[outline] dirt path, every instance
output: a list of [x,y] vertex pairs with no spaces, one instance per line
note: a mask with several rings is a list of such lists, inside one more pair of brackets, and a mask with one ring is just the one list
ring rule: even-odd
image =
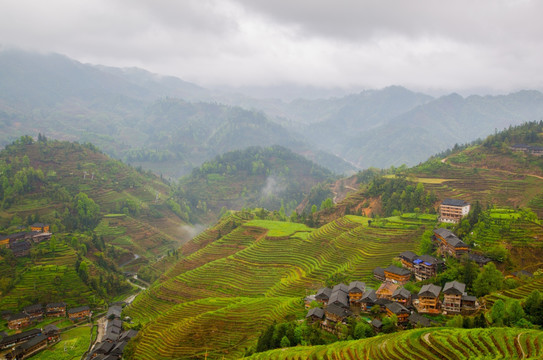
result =
[[516,343],[517,341],[518,346],[520,349],[522,353],[522,359],[526,358],[526,354],[525,354],[522,346],[520,342],[520,336],[524,334],[525,333],[519,333],[515,339]]
[[[514,172],[506,170],[489,168],[480,168],[478,169],[482,169],[499,172],[512,175],[520,175],[534,177],[543,180],[543,176],[535,175],[536,174],[520,173]],[[469,169],[473,169],[473,167],[465,167],[460,165],[449,163],[447,162],[448,158],[445,158],[441,160],[442,163],[447,164],[453,167],[460,168]]]
[[95,343],[96,344],[100,343],[105,334],[105,329],[107,321],[108,320],[104,317],[101,317],[97,322],[97,335]]

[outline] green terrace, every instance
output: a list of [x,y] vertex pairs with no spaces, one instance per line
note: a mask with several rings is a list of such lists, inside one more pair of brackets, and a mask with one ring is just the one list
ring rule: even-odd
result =
[[543,332],[535,330],[511,328],[469,329],[431,328],[433,329],[415,329],[387,335],[383,335],[361,340],[338,342],[326,345],[307,347],[302,346],[275,350],[253,355],[247,359],[263,359],[294,360],[309,359],[313,360],[352,359],[402,360],[407,358],[418,360],[459,359],[515,359],[526,358],[535,359],[543,357]]
[[[214,325],[213,319],[224,322],[227,329],[237,321],[255,330],[236,335],[226,344],[216,347],[217,341],[222,344],[228,339],[215,339],[213,333],[207,332],[208,349],[218,351],[217,356],[235,357],[240,355],[239,349],[254,344],[256,337],[243,338],[249,333],[257,335],[269,322],[290,317],[303,310],[302,299],[308,291],[315,290],[329,278],[337,274],[343,274],[349,280],[373,281],[372,271],[375,266],[386,266],[400,251],[416,249],[423,230],[406,228],[380,228],[368,227],[366,218],[348,216],[336,220],[316,230],[294,223],[243,219],[244,223],[217,239],[217,229],[206,230],[194,239],[195,244],[183,246],[191,252],[182,258],[164,277],[163,281],[142,293],[125,312],[136,321],[145,324],[151,321],[143,330],[135,345],[136,358],[203,357],[206,344],[188,345],[187,334],[201,332],[202,327]],[[233,302],[237,305],[221,307],[221,310],[205,310],[212,298],[214,304]],[[247,304],[259,304],[261,310],[248,311]],[[164,336],[168,339],[163,346],[157,346],[157,339]],[[266,312],[261,309],[266,304],[277,304]],[[258,321],[254,318],[266,315],[266,320]],[[225,353],[226,349],[236,349],[234,353]],[[197,303],[201,313],[194,309]],[[226,220],[221,226],[225,229]]]

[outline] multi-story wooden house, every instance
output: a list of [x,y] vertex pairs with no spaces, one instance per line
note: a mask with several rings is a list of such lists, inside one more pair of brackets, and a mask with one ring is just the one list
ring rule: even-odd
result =
[[465,216],[467,216],[470,210],[470,204],[463,200],[457,199],[445,199],[440,206],[439,211],[440,216],[439,219],[440,222],[455,223],[459,223],[461,219]]
[[415,270],[414,269],[414,261],[418,258],[417,254],[411,251],[403,251],[399,256],[401,262],[403,267],[411,271]]
[[392,302],[385,305],[386,309],[387,316],[396,315],[398,319],[398,323],[402,324],[407,322],[408,318],[411,313],[406,307],[399,303],[395,302]]
[[396,284],[387,281],[381,284],[381,285],[376,292],[376,295],[378,299],[386,299],[391,300],[394,293],[400,285]]
[[51,317],[65,317],[66,315],[66,303],[62,302],[57,302],[59,303],[50,303],[46,305],[46,316]]
[[410,305],[412,296],[411,292],[406,289],[402,287],[400,287],[395,290],[391,298],[392,301],[399,303],[406,307]]
[[354,281],[349,284],[348,290],[349,300],[349,304],[353,305],[357,304],[357,301],[361,299],[366,287],[365,283],[358,281]]
[[443,290],[444,297],[442,306],[444,311],[451,312],[460,313],[462,308],[462,296],[465,295],[465,284],[461,283],[457,281],[453,281],[445,283]]
[[41,223],[35,223],[30,226],[31,230],[32,231],[41,232],[45,232],[45,233],[49,232],[50,228],[51,227],[47,224]]
[[385,276],[384,269],[380,267],[376,267],[373,271],[374,278],[379,281],[384,281],[386,280]]
[[335,289],[330,296],[327,306],[328,307],[332,305],[333,305],[345,308],[349,308],[349,301],[347,293],[339,289]]
[[60,331],[58,327],[52,324],[48,324],[50,325],[46,325],[43,329],[43,334],[48,337],[48,342],[50,343],[54,343],[59,341],[60,339]]
[[431,278],[436,276],[441,269],[443,265],[443,261],[429,255],[420,255],[415,259],[413,263],[414,267],[413,270],[415,277],[417,281],[423,281]]
[[434,230],[434,241],[438,242],[439,248],[439,252],[444,255],[447,255],[458,258],[470,252],[468,246],[453,233],[449,230],[444,228],[438,228]]
[[23,313],[21,313],[17,314],[11,315],[8,321],[8,328],[12,330],[17,330],[29,326],[31,323],[30,319],[28,315]]
[[89,317],[91,313],[89,307],[87,306],[80,306],[82,307],[73,308],[68,310],[68,315],[69,319],[73,321],[77,320],[81,320]]
[[35,305],[31,305],[24,308],[24,313],[26,313],[29,317],[31,321],[37,320],[41,320],[43,318],[44,314],[44,310],[42,305],[40,304],[33,304]]
[[47,347],[48,343],[47,337],[45,335],[41,334],[18,346],[11,352],[6,355],[7,360],[16,359],[26,359],[43,350]]
[[324,305],[328,305],[328,301],[332,293],[332,289],[326,287],[318,290],[316,295],[315,296],[316,301]]
[[418,294],[418,311],[422,313],[430,313],[435,314],[439,313],[440,309],[440,305],[439,296],[442,288],[433,284],[426,284],[428,285],[423,285],[421,289]]
[[396,283],[402,285],[406,283],[410,280],[411,276],[411,272],[409,270],[392,265],[391,265],[384,269],[384,273],[386,281]]
[[29,340],[41,334],[41,329],[32,329],[27,331],[4,337],[0,340],[0,350],[6,349],[8,348],[12,348],[16,345]]
[[306,316],[306,319],[311,322],[314,322],[323,320],[325,316],[324,310],[321,308],[314,308],[309,310]]
[[365,293],[364,291],[363,295],[360,300],[357,301],[359,302],[361,309],[361,311],[370,311],[375,304],[375,303],[378,299],[375,290],[370,288],[366,288]]

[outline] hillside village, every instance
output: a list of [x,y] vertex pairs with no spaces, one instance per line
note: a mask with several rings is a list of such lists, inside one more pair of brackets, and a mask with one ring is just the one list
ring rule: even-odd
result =
[[[425,254],[420,256],[411,251],[404,251],[395,258],[401,263],[401,267],[391,265],[386,268],[377,267],[373,271],[374,278],[381,283],[377,290],[367,287],[363,281],[353,281],[348,285],[340,283],[331,288],[320,288],[316,294],[308,296],[304,300],[307,311],[306,319],[313,323],[318,323],[323,330],[336,334],[339,324],[348,325],[347,318],[364,315],[375,316],[372,320],[367,319],[376,333],[381,332],[383,325],[382,318],[394,316],[399,328],[427,327],[437,323],[430,317],[426,317],[421,314],[436,315],[441,314],[450,316],[455,314],[470,315],[476,314],[481,306],[477,297],[466,292],[466,284],[456,281],[446,282],[443,287],[430,282],[445,269],[448,258],[474,262],[481,268],[493,260],[482,255],[473,253],[470,248],[449,229],[441,227],[433,229],[432,241],[438,257]],[[458,224],[469,213],[470,203],[459,199],[446,199],[440,204],[438,222]],[[413,293],[402,286],[413,280],[421,284],[420,291]],[[523,276],[533,276],[524,270]]]

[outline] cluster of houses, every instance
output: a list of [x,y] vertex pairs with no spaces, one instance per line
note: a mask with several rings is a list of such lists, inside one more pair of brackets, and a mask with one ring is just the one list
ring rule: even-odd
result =
[[49,225],[41,223],[36,223],[30,226],[31,231],[14,233],[15,234],[3,235],[0,236],[0,246],[6,248],[10,249],[15,257],[29,256],[32,245],[50,239],[52,234],[49,231]]
[[6,313],[4,316],[8,323],[8,328],[12,330],[18,330],[29,326],[34,322],[38,322],[43,320],[44,316],[51,317],[66,317],[66,314],[71,321],[76,321],[91,317],[91,313],[89,306],[84,306],[67,309],[66,303],[62,302],[56,303],[48,303],[45,307],[41,304],[36,304],[25,307],[21,313],[15,314]]
[[101,360],[117,360],[121,358],[125,347],[129,340],[137,335],[137,331],[131,329],[123,332],[123,323],[121,319],[121,315],[122,309],[121,305],[114,305],[109,307],[106,316],[107,321],[105,327],[105,331],[101,341],[94,346],[86,358],[86,359]]
[[35,329],[4,337],[0,339],[0,350],[13,349],[5,355],[5,358],[9,360],[14,359],[20,360],[21,359],[25,359],[32,356],[38,352],[56,343],[60,340],[60,330],[54,325],[50,324],[41,329]]
[[[477,310],[479,305],[475,296],[468,295],[465,290],[465,284],[455,281],[446,283],[443,288],[433,284],[424,285],[418,293],[414,294],[397,283],[386,281],[376,290],[366,287],[364,282],[355,281],[348,286],[344,284],[337,284],[333,289],[321,287],[315,295],[310,296],[305,299],[307,308],[313,300],[319,302],[320,307],[314,307],[308,311],[306,318],[313,322],[319,322],[321,327],[325,330],[334,333],[338,322],[344,322],[349,317],[362,313],[383,313],[387,316],[396,315],[399,326],[404,326],[410,323],[414,326],[431,326],[430,320],[419,314],[450,314],[471,313]],[[371,322],[376,331],[380,331],[382,324],[378,318]]]
[[537,146],[532,146],[524,144],[516,144],[510,147],[510,149],[514,151],[518,151],[530,154],[536,156],[543,156],[543,147]]
[[[466,293],[464,284],[457,281],[447,282],[443,287],[433,284],[424,284],[418,293],[414,294],[402,286],[414,278],[418,281],[424,281],[433,278],[446,267],[443,260],[429,255],[418,255],[411,251],[404,251],[399,256],[401,267],[393,265],[383,268],[377,267],[373,273],[376,279],[382,282],[377,290],[366,287],[364,282],[357,281],[351,282],[348,286],[340,283],[332,288],[320,288],[317,293],[306,298],[305,302],[308,309],[313,301],[319,302],[321,306],[309,309],[306,318],[319,323],[324,330],[335,332],[336,324],[355,314],[366,313],[385,313],[389,316],[394,315],[398,318],[398,324],[404,326],[409,323],[413,325],[431,326],[430,320],[420,314],[447,314],[474,313],[479,307],[476,297]],[[433,241],[440,255],[458,258],[465,256],[482,266],[492,260],[481,255],[471,254],[468,246],[447,228],[434,229]],[[440,220],[446,222],[459,222],[462,217],[468,214],[470,205],[462,200],[446,199],[440,207]],[[371,322],[377,332],[381,329],[382,323],[377,317]]]

